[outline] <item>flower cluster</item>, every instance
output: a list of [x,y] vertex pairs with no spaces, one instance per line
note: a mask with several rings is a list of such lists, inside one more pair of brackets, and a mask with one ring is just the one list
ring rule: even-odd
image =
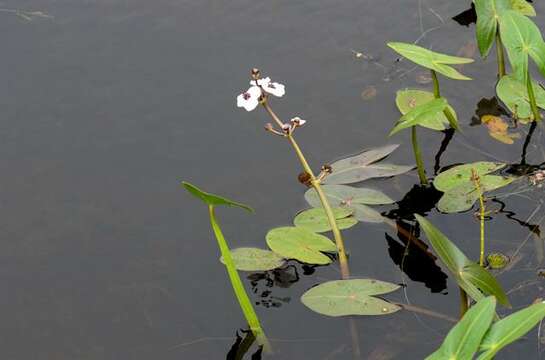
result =
[[277,97],[282,97],[285,93],[285,86],[281,84],[276,82],[272,82],[270,78],[266,77],[267,78],[251,80],[250,83],[251,87],[245,92],[241,94],[237,97],[237,107],[243,107],[245,110],[250,111],[254,110],[258,105],[264,94],[269,94],[273,95]]

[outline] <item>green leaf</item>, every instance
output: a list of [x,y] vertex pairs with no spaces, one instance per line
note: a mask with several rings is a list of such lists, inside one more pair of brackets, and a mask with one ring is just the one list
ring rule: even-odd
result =
[[[437,206],[440,211],[447,213],[462,212],[471,209],[479,197],[475,182],[471,180],[467,180],[459,183],[453,188],[447,190],[438,202]],[[511,183],[515,179],[492,175],[482,175],[480,178],[481,191],[484,193],[490,191],[498,189]]]
[[271,250],[283,257],[289,259],[294,259],[306,263],[323,265],[331,263],[331,259],[320,252],[336,252],[337,250],[335,245],[331,240],[324,236],[313,232],[304,228],[298,227],[279,227],[269,231],[266,236],[266,241]]
[[511,305],[506,295],[501,286],[495,277],[482,267],[475,263],[470,263],[465,265],[460,274],[462,278],[487,294],[494,295],[500,304],[511,309]]
[[[305,210],[296,215],[294,219],[294,225],[297,227],[302,227],[312,231],[320,233],[321,232],[332,231],[326,214],[323,208],[314,208],[312,209]],[[355,210],[348,208],[333,208],[332,210],[334,214],[338,228],[342,230],[347,229],[353,226],[358,222],[352,215]]]
[[471,307],[463,317],[449,332],[443,343],[438,350],[426,358],[426,360],[460,359],[461,360],[472,359],[479,347],[481,341],[490,326],[495,313],[495,307],[496,303],[494,297],[488,297],[479,301]]
[[191,184],[187,182],[182,182],[182,184],[187,191],[207,204],[211,206],[224,205],[238,207],[242,208],[253,213],[253,209],[246,205],[228,199],[214,194],[208,193]]
[[450,78],[461,80],[470,80],[470,78],[465,76],[457,71],[457,70],[447,65],[465,64],[473,62],[473,59],[451,56],[435,52],[419,46],[412,44],[396,42],[389,42],[387,45],[394,50],[406,58],[416,63],[417,64],[440,73]]
[[[514,115],[518,119],[522,122],[527,122],[533,120],[533,114],[531,107],[526,85],[512,75],[508,75],[501,78],[496,87],[496,92],[499,98],[508,108]],[[545,91],[536,81],[532,80],[532,84],[537,106],[545,110]]]
[[434,179],[433,184],[436,189],[445,192],[455,188],[460,185],[472,180],[472,170],[474,170],[479,177],[494,172],[506,166],[502,163],[488,162],[480,162],[470,163],[453,167],[441,173]]
[[529,331],[545,317],[545,303],[541,302],[518,311],[494,323],[484,337],[480,346],[480,350],[485,351],[479,355],[478,360],[489,360],[493,358],[499,350],[523,336]]
[[418,222],[438,256],[445,264],[447,268],[452,274],[458,285],[464,289],[470,297],[477,301],[483,298],[481,291],[488,295],[493,295],[497,298],[499,302],[509,307],[510,305],[505,293],[495,278],[488,273],[486,269],[481,268],[475,263],[468,259],[457,246],[453,243],[439,230],[426,219],[417,214],[414,214]]
[[[396,99],[396,105],[403,116],[416,107],[422,105],[431,101],[436,98],[432,92],[414,89],[397,90]],[[434,130],[442,131],[446,129],[449,122],[443,112],[440,112],[434,117],[421,121],[419,125]],[[456,117],[456,115],[454,111],[448,104],[448,107]]]
[[358,182],[373,178],[382,177],[387,177],[399,175],[411,170],[413,166],[398,165],[376,162],[384,158],[394,151],[400,145],[394,144],[367,150],[357,155],[336,161],[331,166],[333,172],[324,178],[323,183],[332,185],[337,184],[346,184]]
[[525,0],[510,0],[511,8],[516,11],[523,15],[528,16],[536,16],[536,12],[533,6]]
[[514,10],[510,10],[502,13],[499,19],[500,27],[500,33],[504,44],[512,67],[517,78],[526,82],[526,77],[528,73],[528,55],[532,58],[537,65],[540,72],[545,76],[545,44],[539,29],[532,21],[525,16]]
[[359,315],[383,315],[392,313],[401,309],[400,307],[373,296],[388,293],[396,290],[400,287],[395,284],[369,279],[352,279],[346,280],[328,281],[310,289],[301,298],[301,302],[312,310],[323,315],[338,317],[338,316]]
[[477,15],[476,34],[478,46],[482,57],[486,57],[487,56],[494,41],[498,25],[498,19],[501,13],[506,10],[511,8],[510,0],[474,0],[475,8]]
[[[383,218],[380,213],[365,205],[378,205],[395,203],[395,201],[385,194],[377,190],[366,188],[357,188],[345,185],[324,185],[322,188],[331,206],[336,207],[344,207],[354,210],[354,217],[359,221],[377,223],[383,222]],[[318,208],[322,207],[319,197],[314,189],[309,189],[305,194],[305,200],[313,207]]]
[[[283,258],[271,251],[258,248],[243,247],[230,250],[231,256],[236,269],[242,271],[268,271],[282,266],[285,262]],[[225,264],[223,257],[221,257],[220,261]]]
[[398,132],[403,129],[422,124],[423,123],[428,123],[442,114],[448,104],[445,98],[437,98],[416,107],[415,107],[400,118],[394,127],[389,134],[390,136]]

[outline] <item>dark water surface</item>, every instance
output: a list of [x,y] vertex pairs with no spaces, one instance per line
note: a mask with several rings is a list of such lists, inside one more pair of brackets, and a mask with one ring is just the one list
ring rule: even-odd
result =
[[[224,359],[244,324],[209,227],[206,210],[178,186],[182,178],[255,207],[254,216],[235,210],[218,211],[231,246],[265,246],[264,236],[269,228],[289,224],[297,211],[305,207],[303,188],[295,179],[300,169],[287,143],[262,131],[266,117],[262,110],[249,113],[235,107],[235,96],[248,86],[248,69],[254,66],[287,86],[287,95],[273,106],[285,118],[299,115],[310,122],[297,137],[314,167],[368,147],[397,142],[403,144],[391,159],[398,163],[413,163],[408,132],[387,140],[386,135],[399,115],[394,103],[395,90],[406,87],[431,87],[415,81],[421,71],[406,61],[396,62],[396,55],[385,46],[386,41],[414,41],[438,51],[454,53],[474,40],[474,25],[465,28],[450,19],[468,7],[470,1],[329,1],[39,0],[0,1],[0,9],[42,10],[54,17],[27,21],[11,12],[0,12],[0,166],[3,174],[0,183],[0,359],[79,359]],[[306,270],[296,263],[285,272],[276,274],[276,281],[253,275],[253,301],[276,351],[273,359],[352,359],[347,320],[326,318],[307,310],[299,301],[300,294],[319,282],[340,278],[336,266]],[[457,316],[459,295],[452,280],[444,290],[442,274],[422,269],[418,259],[412,261],[411,280],[396,264],[403,246],[387,226],[363,223],[345,232],[353,275],[407,284],[406,288],[387,297]],[[527,191],[502,198],[509,213],[495,213],[487,224],[488,249],[516,255],[514,269],[498,276],[517,309],[544,295],[545,281],[536,274],[543,265],[542,239],[531,236],[526,222],[539,225],[543,219],[543,189],[530,189],[521,182],[502,192]],[[480,160],[520,161],[524,136],[513,145],[504,145],[490,138],[484,128],[469,126],[480,99],[494,97],[495,63],[494,57],[465,66],[462,71],[476,80],[469,82],[441,79],[443,92],[457,111],[464,134],[456,134],[441,159],[440,166]],[[403,311],[390,316],[357,318],[363,359],[421,359],[436,349],[451,323]],[[471,257],[478,258],[478,224],[470,213],[442,215],[433,209],[428,217]],[[539,359],[542,346],[536,330],[501,353],[498,359]],[[398,201],[418,181],[415,172],[397,178],[371,182],[367,186],[380,188]],[[424,130],[420,134],[429,174],[444,135]],[[542,130],[538,127],[528,148],[527,163],[538,164],[545,160]],[[545,4],[536,2],[537,22],[545,29]],[[378,91],[375,98],[363,101],[360,92],[371,86]],[[355,57],[352,50],[366,53],[373,60]]]

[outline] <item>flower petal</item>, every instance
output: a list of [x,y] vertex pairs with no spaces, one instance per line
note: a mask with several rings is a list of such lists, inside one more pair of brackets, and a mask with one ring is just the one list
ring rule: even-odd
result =
[[246,92],[241,94],[237,96],[237,107],[243,107],[245,110],[250,111],[254,110],[258,106],[259,102],[259,98],[261,95],[261,89],[256,86],[251,86]]
[[257,80],[253,80],[249,83],[252,85],[264,86],[268,85],[271,81],[270,77],[266,77],[266,78],[259,79],[256,81]]
[[270,94],[271,94],[277,97],[282,97],[285,93],[285,86],[279,83],[274,82],[270,82],[265,85],[263,85],[263,90]]
[[290,120],[290,122],[296,127],[300,127],[304,125],[307,121],[302,119],[298,117],[295,117]]

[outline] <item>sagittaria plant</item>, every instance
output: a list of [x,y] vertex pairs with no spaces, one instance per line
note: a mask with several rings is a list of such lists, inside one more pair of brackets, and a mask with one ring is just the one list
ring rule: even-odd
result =
[[472,80],[450,65],[473,63],[473,59],[447,55],[435,52],[417,45],[397,42],[389,42],[388,46],[409,60],[430,70],[434,85],[433,94],[422,91],[408,90],[398,93],[398,106],[403,115],[390,132],[390,136],[405,128],[411,128],[411,139],[421,185],[428,184],[420,149],[417,138],[416,127],[418,125],[436,130],[444,130],[447,121],[453,129],[459,130],[456,114],[445,98],[441,97],[437,72],[452,79],[463,80]]
[[[539,85],[533,81],[529,69],[529,57],[532,58],[541,74],[545,77],[545,44],[539,29],[529,18],[514,10],[508,10],[503,12],[499,18],[500,29],[500,33],[507,51],[508,56],[513,72],[512,78],[504,80],[502,78],[498,84],[498,89],[506,85],[502,81],[518,81],[526,86],[527,96],[533,119],[537,121],[541,120],[536,93]],[[519,109],[515,107],[515,114],[519,117],[518,113]],[[515,105],[510,105],[510,99],[506,102],[510,108]],[[545,106],[541,100],[539,106]],[[539,98],[542,99],[542,95],[540,91]],[[506,98],[503,96],[502,101]]]
[[[238,301],[247,322],[259,345],[263,346],[265,351],[270,351],[270,344],[262,328],[258,317],[237,271],[237,265],[235,262],[235,258],[230,250],[217,219],[215,212],[216,206],[225,206],[241,208],[250,212],[254,211],[248,206],[214,194],[208,193],[189,183],[183,182],[182,184],[188,192],[204,202],[208,207],[211,226],[217,240],[220,251],[222,256],[221,260],[226,266],[229,278]],[[283,264],[283,259],[274,253],[257,249],[251,250],[246,249],[243,256],[239,253],[238,258],[239,266],[248,266],[248,262],[243,259],[254,259],[253,263],[250,267],[251,270],[255,270],[255,256],[250,256],[255,253],[260,259],[257,265],[258,269],[276,268]]]
[[476,37],[480,53],[483,58],[487,57],[495,40],[496,43],[496,53],[498,69],[498,77],[500,78],[506,75],[504,55],[504,48],[499,29],[499,20],[503,12],[509,10],[513,10],[527,16],[535,16],[536,12],[532,5],[525,0],[474,0],[476,15],[477,13],[476,32]]

